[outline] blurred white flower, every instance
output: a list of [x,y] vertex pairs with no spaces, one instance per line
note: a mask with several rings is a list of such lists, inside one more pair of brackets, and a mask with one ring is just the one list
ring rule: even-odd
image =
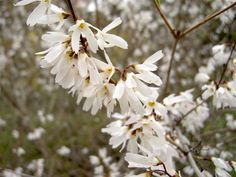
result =
[[226,161],[222,159],[213,157],[211,159],[214,164],[216,168],[215,171],[216,177],[231,177],[230,173],[233,169],[231,165]]
[[12,134],[13,138],[18,139],[20,134],[19,135],[19,131],[17,130],[12,130]]
[[7,169],[3,170],[2,174],[3,176],[4,177],[23,177],[22,173],[23,171],[24,170],[20,167],[16,168],[13,172],[13,170],[9,170]]
[[70,148],[66,147],[67,146],[64,146],[60,147],[57,151],[57,153],[61,156],[68,156],[71,152]]
[[7,126],[6,125],[6,121],[0,118],[0,128],[3,127]]
[[203,73],[197,73],[195,76],[195,82],[200,83],[204,83],[208,82],[210,78],[207,74]]
[[28,164],[27,168],[32,171],[34,172],[36,173],[34,173],[36,177],[40,177],[43,176],[44,170],[44,159],[39,159],[35,160],[32,160],[30,164]]
[[43,134],[44,132],[45,134],[45,130],[42,128],[41,127],[34,129],[34,131],[29,133],[28,132],[27,138],[28,140],[32,140],[31,141],[40,139]]
[[13,153],[14,153],[18,156],[20,157],[21,156],[25,154],[25,150],[21,147],[17,147],[19,148],[13,149]]

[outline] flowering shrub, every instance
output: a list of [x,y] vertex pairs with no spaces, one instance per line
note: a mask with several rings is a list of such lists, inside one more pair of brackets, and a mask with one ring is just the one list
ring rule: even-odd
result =
[[[214,175],[221,177],[235,176],[236,170],[236,162],[228,159],[233,153],[226,151],[229,155],[216,157],[220,152],[206,152],[205,148],[213,151],[215,147],[209,147],[207,143],[201,146],[201,152],[195,152],[194,145],[197,141],[199,147],[203,138],[217,132],[207,132],[203,135],[199,134],[200,129],[205,129],[206,122],[212,117],[214,110],[236,109],[236,69],[234,57],[234,51],[236,47],[236,43],[234,38],[226,44],[215,45],[212,49],[212,56],[206,63],[202,63],[194,77],[195,88],[184,90],[179,93],[174,93],[175,89],[170,90],[170,84],[176,84],[172,77],[173,63],[180,41],[200,26],[221,14],[222,24],[231,23],[233,14],[232,10],[236,3],[232,1],[227,1],[220,10],[184,30],[177,30],[170,24],[172,23],[162,10],[162,5],[160,1],[154,0],[155,7],[161,16],[167,28],[174,40],[172,51],[159,50],[154,52],[142,62],[138,63],[128,64],[124,67],[116,66],[114,61],[119,63],[119,59],[110,57],[108,52],[115,47],[128,50],[128,43],[121,37],[110,31],[122,24],[122,18],[116,17],[102,29],[88,22],[81,17],[76,16],[71,0],[65,0],[68,6],[68,10],[55,5],[53,0],[21,0],[14,6],[23,6],[33,3],[37,5],[27,18],[26,24],[33,27],[41,25],[48,25],[51,30],[42,35],[42,42],[46,50],[36,53],[41,59],[39,65],[45,70],[49,70],[54,77],[56,83],[66,90],[70,94],[76,97],[76,104],[83,102],[82,110],[91,112],[95,117],[104,107],[110,122],[102,131],[110,136],[109,143],[113,149],[117,148],[125,155],[117,162],[113,162],[106,149],[100,149],[98,155],[90,155],[90,161],[94,168],[94,176],[99,177],[105,176],[116,177],[122,176],[133,177],[147,177],[158,176],[175,177],[186,176],[210,177]],[[125,19],[125,28],[136,29],[141,41],[149,38],[148,32],[143,33],[143,28],[147,28],[153,35],[153,29],[158,28],[152,20],[152,15],[146,10],[135,16],[132,23]],[[44,176],[45,159],[34,159],[27,167],[27,171],[32,171],[35,176]],[[45,133],[45,128],[39,127],[30,131],[27,136],[28,141],[38,141]],[[236,128],[233,114],[227,114],[227,126],[219,132],[235,132]],[[14,170],[6,169],[2,172],[4,177],[17,176],[27,176],[20,167]],[[73,153],[68,147],[64,145],[57,149],[57,154],[66,159]],[[54,121],[53,115],[47,115],[39,110],[38,116],[42,124]],[[23,156],[26,152],[21,146],[13,150],[17,156]],[[123,9],[127,2],[110,1],[111,6],[118,4],[118,9]],[[145,50],[144,46],[142,50],[134,49],[133,56],[139,58]],[[138,11],[139,6],[131,1],[133,8],[127,7],[127,14],[131,15],[129,10]],[[203,165],[199,166],[199,162],[203,161],[215,167],[215,171]],[[166,64],[163,58],[170,53],[170,61]],[[15,139],[19,138],[19,133],[16,129],[12,134]],[[123,170],[122,164],[127,164],[131,171]],[[0,118],[0,127],[6,125],[5,121]],[[216,9],[220,3],[212,2],[212,6]],[[104,13],[108,13],[110,7],[104,6]],[[162,63],[167,66],[163,73]],[[166,4],[172,4],[173,1],[168,0]],[[145,6],[145,1],[141,1],[141,6]],[[181,73],[186,69],[180,67]],[[160,71],[160,77],[156,72]],[[85,150],[84,154],[89,153]]]

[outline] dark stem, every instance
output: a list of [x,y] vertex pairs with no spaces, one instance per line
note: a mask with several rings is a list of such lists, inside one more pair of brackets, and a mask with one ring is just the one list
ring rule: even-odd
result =
[[223,80],[225,74],[227,70],[227,68],[231,58],[236,45],[236,42],[234,43],[232,48],[228,59],[226,63],[226,64],[223,65],[223,69],[220,79],[216,85],[217,90],[218,89]]
[[172,48],[171,58],[170,61],[167,73],[167,75],[164,88],[163,90],[162,97],[164,97],[168,90],[169,82],[170,77],[173,64],[175,52],[176,52],[176,48],[179,40],[177,39],[179,38],[176,38]]
[[71,0],[66,0],[68,6],[70,10],[74,21],[76,22],[77,21],[77,17],[76,16],[72,5]]

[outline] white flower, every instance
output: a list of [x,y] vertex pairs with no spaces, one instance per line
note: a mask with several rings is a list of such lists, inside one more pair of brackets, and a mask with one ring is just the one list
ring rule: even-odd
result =
[[70,15],[61,8],[60,8],[55,5],[51,4],[50,9],[52,13],[47,15],[43,15],[38,22],[40,24],[44,24],[49,25],[53,24],[58,23],[57,27],[55,28],[58,30],[62,27],[65,21]]
[[19,131],[17,130],[13,130],[12,133],[13,138],[18,139],[20,134],[19,135]]
[[203,99],[206,99],[210,97],[211,96],[213,96],[213,104],[217,109],[221,108],[230,107],[236,107],[236,94],[235,89],[236,81],[232,81],[225,84],[220,85],[216,90],[216,86],[213,82],[209,85],[204,85],[202,88],[204,91],[202,95]]
[[146,114],[149,115],[153,112],[160,116],[165,116],[167,113],[167,108],[163,105],[162,104],[157,102],[158,101],[151,101],[151,100],[147,102],[146,105]]
[[116,86],[115,89],[113,96],[113,98],[118,100],[121,108],[121,112],[124,113],[130,112],[129,111],[130,109],[137,113],[141,114],[144,113],[144,109],[141,101],[138,97],[137,93],[135,89],[137,87],[136,83],[133,79],[131,75],[129,78],[128,76],[126,81],[120,80],[119,81]]
[[41,177],[43,175],[44,169],[44,159],[36,159],[38,160],[34,160],[29,164],[28,164],[27,168],[32,171],[34,171],[36,176],[39,177]]
[[17,147],[19,148],[13,149],[13,153],[14,153],[18,156],[20,157],[21,156],[25,154],[25,150],[21,147]]
[[172,94],[163,99],[164,105],[166,105],[168,107],[170,106],[171,107],[176,104],[178,103],[185,102],[192,102],[193,100],[193,94],[192,96],[193,89],[189,89],[191,90],[187,90],[183,92],[182,92],[178,95]]
[[214,55],[213,57],[216,65],[220,65],[220,66],[226,63],[228,59],[229,55],[228,52],[225,52],[225,45],[223,44],[221,45],[217,45],[212,48],[213,55]]
[[223,159],[212,157],[212,159],[211,159],[214,164],[217,168],[219,168],[223,169],[227,171],[231,171],[232,169],[232,167],[228,164],[229,163],[223,160]]
[[102,129],[102,132],[110,134],[111,136],[109,143],[114,149],[121,145],[121,151],[126,145],[128,151],[134,153],[138,153],[138,142],[144,147],[153,152],[154,151],[159,154],[159,158],[165,160],[167,153],[171,154],[172,153],[176,155],[175,151],[168,143],[165,139],[165,130],[161,123],[158,122],[153,115],[147,116],[143,116],[130,113],[124,116],[119,115],[115,114],[116,120],[108,125],[107,127]]
[[232,168],[230,164],[224,160],[219,158],[212,157],[211,159],[214,164],[216,168],[215,170],[216,176],[217,177],[231,177],[231,176],[228,172],[232,171]]
[[27,5],[31,3],[40,1],[39,5],[32,11],[27,20],[27,25],[32,26],[33,26],[40,21],[41,17],[45,15],[49,9],[51,5],[51,0],[23,0],[15,4],[17,6],[22,6]]
[[65,146],[60,147],[57,151],[57,153],[61,156],[68,156],[71,152],[71,150],[67,147]]
[[137,77],[141,80],[145,82],[150,84],[154,84],[158,86],[159,86],[163,83],[162,82],[159,76],[158,76],[151,72],[158,70],[156,69],[158,68],[154,63],[156,62],[162,58],[163,56],[163,55],[162,51],[158,51],[151,56],[145,60],[143,64],[138,64],[134,65],[135,70],[140,74],[136,74],[136,78]]
[[119,171],[120,171],[118,164],[114,162],[112,162],[112,157],[108,156],[107,153],[107,149],[103,148],[101,149],[99,149],[98,156],[93,155],[89,156],[91,164],[94,166],[94,177],[102,177],[108,175],[111,177],[120,177],[121,175]]
[[104,50],[104,48],[107,48],[117,46],[121,48],[126,49],[128,48],[128,45],[126,41],[120,37],[116,35],[112,34],[108,34],[107,32],[108,32],[122,23],[122,22],[121,18],[116,18],[115,20],[108,25],[102,30],[97,29],[97,33],[96,36],[98,40],[97,41],[100,48],[100,49]]
[[212,81],[210,84],[206,85],[205,84],[202,88],[203,91],[202,98],[206,100],[207,99],[212,96],[213,96],[216,90],[216,86]]
[[6,121],[0,118],[0,128],[3,127],[7,126],[6,125]]
[[102,84],[97,84],[95,85],[91,84],[90,87],[89,85],[85,91],[84,89],[83,96],[87,98],[85,101],[83,108],[83,110],[88,111],[90,108],[91,110],[92,115],[94,115],[98,112],[97,111],[101,109],[103,105],[107,108],[107,116],[110,117],[110,116],[113,111],[116,104],[116,102],[112,97],[114,90],[115,86],[114,85],[109,83],[104,83],[106,84],[100,83]]
[[[154,172],[157,170],[163,170],[166,168],[167,172],[171,174],[172,175],[176,174],[176,173],[173,167],[172,161],[171,159],[173,154],[170,152],[168,154],[164,154],[167,156],[166,159],[163,160],[165,161],[161,161],[158,153],[154,153],[139,145],[139,148],[143,154],[143,155],[132,153],[127,153],[125,157],[125,159],[129,164],[129,168],[142,168],[149,169]],[[160,164],[164,162],[165,168]]]
[[42,128],[41,127],[34,129],[34,131],[29,133],[28,132],[27,139],[30,140],[36,140],[40,139],[43,134],[44,132],[45,134],[45,130]]
[[[42,68],[47,68],[52,67],[51,72],[52,74],[56,75],[55,81],[64,88],[66,89],[71,88],[75,84],[77,79],[81,76],[78,75],[81,73],[78,69],[78,62],[80,58],[84,58],[86,57],[85,53],[78,56],[73,52],[70,46],[70,36],[62,33],[56,32],[50,32],[48,33],[42,37],[45,41],[49,42],[52,47],[51,47],[45,51],[36,54],[41,54],[45,55],[41,61],[40,63]],[[84,72],[84,67],[82,69]]]
[[85,38],[86,38],[89,47],[92,52],[96,53],[96,52],[98,49],[98,44],[94,34],[92,30],[90,29],[91,25],[83,20],[77,20],[75,25],[71,26],[69,30],[71,32],[72,32],[71,42],[72,50],[77,54],[79,51],[80,44],[81,38],[81,36]]
[[2,172],[3,177],[24,177],[21,175],[23,170],[21,167],[19,167],[17,168],[13,171],[14,170],[9,170],[7,169]]
[[205,83],[209,81],[210,77],[205,73],[202,73],[200,72],[196,74],[195,78],[195,82],[200,83]]

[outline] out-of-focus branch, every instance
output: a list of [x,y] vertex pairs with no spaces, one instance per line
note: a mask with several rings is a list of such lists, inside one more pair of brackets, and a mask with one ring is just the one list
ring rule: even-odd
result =
[[236,132],[236,129],[225,128],[221,128],[221,129],[212,130],[205,133],[200,136],[202,138],[200,139],[211,136],[217,133],[221,133],[232,132]]
[[155,4],[157,10],[164,21],[167,27],[171,33],[174,38],[177,38],[177,36],[173,27],[172,27],[164,13],[162,11],[160,7],[160,5],[158,1],[159,0],[154,0],[154,4]]
[[16,111],[18,113],[21,115],[25,115],[23,116],[27,115],[26,110],[24,110],[24,109],[15,99],[11,97],[10,93],[1,85],[0,86],[0,92],[2,92],[3,96],[7,101]]
[[185,36],[189,33],[196,29],[202,25],[206,23],[217,16],[223,13],[231,8],[236,5],[236,2],[235,2],[230,5],[210,15],[209,15],[197,23],[191,27],[187,29],[180,34],[179,38],[183,38]]
[[179,38],[176,38],[173,45],[172,50],[170,61],[168,68],[167,75],[165,83],[163,90],[163,92],[161,96],[161,98],[165,96],[165,95],[168,91],[169,81],[170,77],[173,64],[175,52],[176,52],[177,45],[179,40],[177,39]]
[[223,70],[220,78],[217,84],[216,85],[217,89],[219,87],[223,80],[225,74],[227,70],[228,65],[230,61],[234,50],[236,46],[236,42],[234,42],[233,46],[230,53],[229,57],[226,63],[226,64],[223,65]]
[[96,11],[96,24],[99,28],[100,24],[99,13],[98,5],[98,1],[96,0],[94,0]]

